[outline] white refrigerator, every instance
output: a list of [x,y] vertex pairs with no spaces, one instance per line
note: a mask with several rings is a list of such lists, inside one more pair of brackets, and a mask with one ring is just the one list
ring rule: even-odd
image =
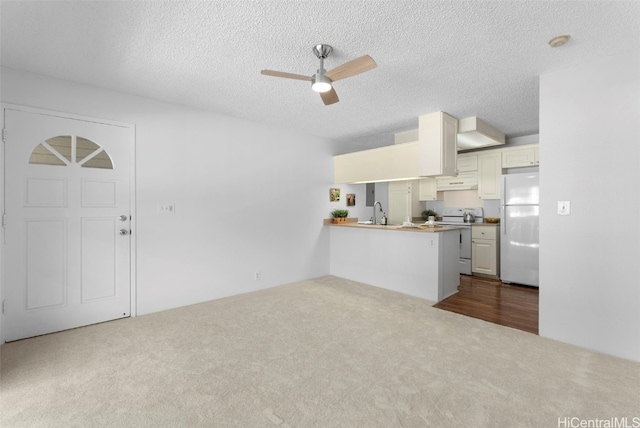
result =
[[500,215],[501,241],[500,257],[501,275],[501,281],[508,283],[514,283],[538,287],[539,283],[539,174],[535,173],[527,173],[507,174],[502,176],[502,191]]

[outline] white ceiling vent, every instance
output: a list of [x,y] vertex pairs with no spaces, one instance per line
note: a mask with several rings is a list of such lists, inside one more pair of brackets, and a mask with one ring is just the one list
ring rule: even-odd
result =
[[459,120],[458,125],[457,146],[459,150],[467,150],[485,147],[505,144],[505,134],[475,116]]

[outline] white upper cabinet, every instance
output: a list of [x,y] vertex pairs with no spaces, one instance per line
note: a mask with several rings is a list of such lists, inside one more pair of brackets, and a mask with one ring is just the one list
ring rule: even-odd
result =
[[501,195],[501,189],[502,159],[500,151],[478,156],[478,196],[482,199],[500,199]]
[[359,183],[389,181],[405,178],[418,178],[419,159],[418,142],[405,143],[334,156],[334,183]]
[[515,148],[502,151],[502,168],[508,168],[539,166],[538,149],[538,145],[534,146],[530,146],[521,148]]
[[457,158],[457,168],[458,172],[466,172],[477,171],[478,165],[478,156],[474,154],[459,154]]
[[444,193],[437,190],[437,182],[435,178],[424,178],[419,180],[419,201],[427,201],[444,200]]
[[436,112],[419,117],[418,141],[401,143],[383,147],[334,156],[334,183],[360,183],[417,179],[421,177],[443,176],[441,175],[455,176],[457,167],[457,119],[443,112]]
[[430,114],[419,116],[419,168],[420,176],[443,176],[441,175],[454,176],[457,174],[457,140],[458,120],[455,118],[443,112],[436,112]]

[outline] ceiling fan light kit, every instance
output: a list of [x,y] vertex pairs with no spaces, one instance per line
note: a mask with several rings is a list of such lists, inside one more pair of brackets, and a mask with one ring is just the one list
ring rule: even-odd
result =
[[324,68],[324,61],[331,53],[333,49],[330,45],[322,44],[317,44],[312,49],[317,58],[320,60],[320,66],[317,71],[313,76],[308,76],[271,70],[262,70],[260,74],[271,76],[299,80],[311,81],[313,90],[319,93],[325,105],[337,103],[339,99],[332,83],[339,80],[356,75],[375,68],[377,65],[373,59],[367,54],[339,66],[327,72]]
[[332,87],[330,79],[329,79],[323,74],[324,70],[318,70],[317,74],[313,76],[312,83],[312,89],[316,92],[322,93],[331,90]]

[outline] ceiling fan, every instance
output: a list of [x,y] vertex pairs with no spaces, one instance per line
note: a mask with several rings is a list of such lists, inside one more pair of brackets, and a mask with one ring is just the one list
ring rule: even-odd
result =
[[318,44],[313,47],[313,51],[320,61],[320,66],[316,73],[312,76],[308,76],[271,70],[262,70],[260,74],[271,76],[299,80],[311,81],[313,90],[319,93],[325,105],[337,103],[339,99],[332,83],[336,81],[356,75],[375,68],[377,64],[369,55],[365,55],[343,64],[329,71],[324,70],[324,60],[332,53],[332,46],[324,44]]

